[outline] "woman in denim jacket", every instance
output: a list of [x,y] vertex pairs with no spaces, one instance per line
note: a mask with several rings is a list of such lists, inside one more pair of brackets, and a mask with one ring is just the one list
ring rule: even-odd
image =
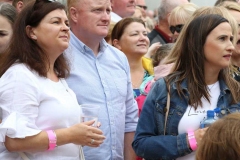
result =
[[[195,160],[195,151],[203,136],[207,128],[199,129],[200,123],[206,116],[206,111],[215,109],[216,108],[220,109],[219,118],[227,114],[240,110],[240,98],[239,85],[229,74],[230,59],[234,49],[233,40],[233,30],[226,19],[217,14],[209,14],[200,16],[192,20],[189,24],[184,27],[172,51],[173,52],[178,52],[178,57],[172,73],[163,79],[159,79],[155,84],[148,95],[144,104],[143,110],[140,116],[134,140],[132,145],[137,155],[141,156],[147,160],[169,160],[173,159],[182,160]],[[167,100],[168,86],[170,86],[170,106],[166,128],[164,127],[166,112],[166,104]]]

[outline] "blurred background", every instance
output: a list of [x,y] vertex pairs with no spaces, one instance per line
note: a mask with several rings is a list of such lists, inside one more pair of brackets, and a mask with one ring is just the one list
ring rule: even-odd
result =
[[[203,6],[213,6],[215,4],[216,0],[191,0],[190,2],[194,3],[195,4],[200,7]],[[160,0],[145,0],[146,4],[148,7],[148,9],[152,10],[156,9],[159,5],[160,4]]]
[[[190,1],[200,7],[203,6],[213,6],[216,1],[217,0],[192,0]],[[159,5],[160,4],[160,0],[145,0],[147,7],[148,5],[148,10],[152,10],[156,9]],[[64,3],[65,5],[67,0],[58,0],[58,1]]]

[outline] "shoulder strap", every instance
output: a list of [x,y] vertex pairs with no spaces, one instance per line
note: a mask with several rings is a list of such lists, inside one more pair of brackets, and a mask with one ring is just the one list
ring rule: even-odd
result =
[[167,91],[168,89],[167,97],[167,101],[165,109],[166,108],[165,118],[164,131],[164,136],[166,132],[166,127],[168,115],[170,106],[170,86],[169,84]]
[[18,152],[22,159],[25,160],[30,160],[26,155],[24,152]]

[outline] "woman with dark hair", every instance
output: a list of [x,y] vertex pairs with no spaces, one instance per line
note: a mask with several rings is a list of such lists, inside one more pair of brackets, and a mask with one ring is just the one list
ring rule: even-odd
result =
[[69,68],[66,59],[62,54],[69,44],[69,24],[64,7],[61,3],[50,0],[36,0],[36,2],[28,5],[21,12],[15,23],[13,37],[9,47],[4,54],[0,62],[0,103],[3,113],[2,122],[0,126],[0,142],[4,143],[0,148],[1,152],[0,159],[18,159],[25,157],[36,160],[40,160],[47,159],[51,160],[60,159],[84,159],[81,145],[93,147],[97,147],[103,142],[104,138],[102,131],[95,127],[92,127],[93,121],[84,122],[80,123],[81,109],[77,102],[76,96],[66,83],[64,78],[69,74]]
[[[184,26],[171,52],[177,52],[177,56],[176,61],[173,67],[173,72],[167,76],[156,81],[153,87],[147,97],[139,120],[133,144],[133,148],[138,155],[146,159],[158,159],[167,160],[171,159],[184,160],[195,160],[195,151],[203,136],[207,128],[200,129],[200,123],[206,116],[206,111],[218,108],[221,112],[218,114],[219,118],[227,114],[240,110],[240,86],[229,74],[230,59],[234,49],[233,40],[233,30],[227,19],[217,14],[209,14],[200,16],[194,19],[186,26]],[[170,95],[169,109],[167,106],[168,92]]]
[[9,44],[11,38],[13,33],[13,25],[17,15],[16,9],[11,5],[7,3],[0,3],[0,54],[3,53]]

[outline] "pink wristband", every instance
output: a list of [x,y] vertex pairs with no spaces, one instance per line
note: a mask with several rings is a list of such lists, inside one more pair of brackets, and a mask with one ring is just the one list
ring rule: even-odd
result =
[[195,138],[194,132],[193,131],[189,131],[188,134],[188,139],[190,147],[194,152],[197,148],[197,142]]
[[57,138],[55,132],[53,130],[50,130],[46,131],[48,135],[49,143],[49,148],[48,149],[49,151],[55,149],[57,141]]

